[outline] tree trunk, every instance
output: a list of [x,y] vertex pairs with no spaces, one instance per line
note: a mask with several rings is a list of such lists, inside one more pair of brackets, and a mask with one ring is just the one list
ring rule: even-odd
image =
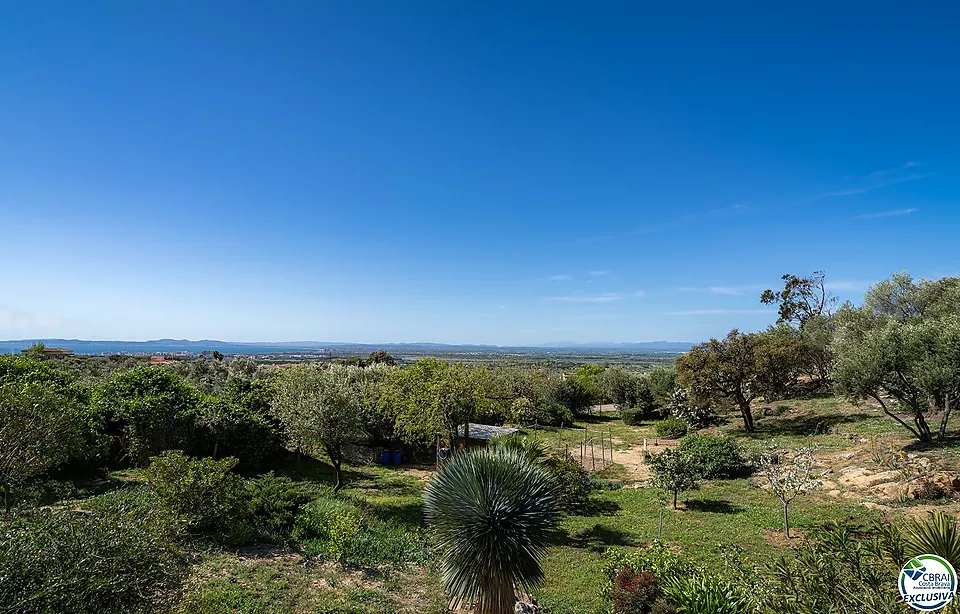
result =
[[917,427],[919,438],[921,442],[928,443],[933,441],[933,437],[928,424],[922,412],[919,408],[915,408],[914,411],[915,412],[914,421]]
[[885,414],[892,418],[913,434],[919,441],[924,441],[920,433],[915,429],[909,425],[902,419],[891,411],[889,409],[879,394],[870,394],[871,397],[878,402]]
[[790,538],[790,531],[788,513],[788,504],[784,503],[783,506],[783,516],[784,528],[785,534],[788,539]]
[[336,479],[336,483],[333,490],[335,492],[337,492],[343,487],[341,462],[338,460],[332,462],[333,463]]
[[333,490],[334,492],[338,492],[343,487],[342,472],[342,455],[339,446],[325,446],[328,455],[334,468],[336,483]]
[[674,490],[673,495],[673,509],[676,510],[678,509],[677,504],[678,506],[678,492],[680,491]]
[[475,611],[476,614],[513,614],[516,601],[516,595],[512,582],[507,581],[501,577],[490,579],[488,592],[480,594]]
[[738,401],[738,406],[741,412],[743,418],[745,430],[751,433],[755,431],[754,422],[751,409],[750,402],[741,397]]
[[951,412],[952,412],[952,406],[950,396],[948,395],[945,401],[945,407],[938,435],[938,441],[942,443],[945,438],[945,434]]
[[465,451],[470,452],[470,436],[469,423],[468,421],[464,423],[464,443]]
[[215,442],[212,457],[213,461],[217,459],[218,446],[218,442]]

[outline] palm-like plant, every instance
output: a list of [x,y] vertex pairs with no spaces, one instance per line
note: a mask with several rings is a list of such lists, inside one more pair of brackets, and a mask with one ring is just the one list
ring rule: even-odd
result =
[[425,514],[438,535],[444,585],[457,600],[476,601],[476,614],[507,614],[513,612],[517,586],[529,590],[544,578],[539,558],[545,553],[550,532],[559,515],[555,481],[544,469],[514,450],[486,449],[456,456],[445,464],[427,488],[425,499]]
[[512,433],[497,436],[490,440],[490,447],[499,450],[512,450],[518,453],[529,461],[537,463],[544,461],[550,456],[550,450],[545,442],[537,436],[531,435],[523,435],[519,433]]
[[956,518],[939,511],[933,511],[926,520],[909,522],[904,529],[904,537],[907,545],[908,555],[913,556],[921,554],[935,554],[948,560],[954,565],[960,565],[960,532]]

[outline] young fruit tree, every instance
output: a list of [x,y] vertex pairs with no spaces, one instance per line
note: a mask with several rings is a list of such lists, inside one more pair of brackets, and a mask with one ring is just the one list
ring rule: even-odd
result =
[[817,472],[813,455],[814,448],[804,447],[788,452],[784,451],[774,444],[765,450],[759,457],[759,473],[766,478],[770,486],[770,491],[781,500],[785,537],[790,538],[789,506],[798,496],[808,493],[820,487],[822,474]]
[[681,492],[699,489],[700,472],[688,456],[682,453],[677,448],[670,448],[649,458],[654,486],[663,489],[668,495],[672,496],[673,509],[677,509],[678,497]]

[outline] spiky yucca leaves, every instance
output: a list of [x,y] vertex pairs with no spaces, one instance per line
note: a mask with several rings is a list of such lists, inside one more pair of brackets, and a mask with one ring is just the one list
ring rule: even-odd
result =
[[935,554],[948,560],[955,566],[960,565],[960,532],[956,518],[939,511],[933,511],[926,520],[909,522],[905,526],[903,531],[909,556],[915,556],[921,554]]
[[511,433],[497,436],[490,440],[490,447],[501,450],[511,450],[515,451],[528,460],[532,462],[540,462],[546,460],[550,455],[550,450],[546,443],[536,435],[523,435],[519,433]]
[[425,496],[425,515],[439,538],[444,585],[457,600],[477,601],[476,614],[505,614],[513,612],[517,585],[528,590],[544,579],[540,559],[546,550],[549,534],[559,516],[554,479],[543,469],[514,450],[483,449],[475,452],[459,454],[445,464],[427,488]]

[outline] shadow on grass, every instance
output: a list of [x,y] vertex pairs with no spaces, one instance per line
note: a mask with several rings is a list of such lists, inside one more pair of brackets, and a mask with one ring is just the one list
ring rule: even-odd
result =
[[591,527],[579,530],[563,537],[566,544],[577,548],[587,549],[599,553],[611,546],[632,546],[637,545],[633,537],[629,534],[618,529],[606,526],[601,523],[596,523]]
[[423,507],[421,500],[402,502],[381,502],[370,504],[369,508],[372,514],[377,518],[385,522],[391,521],[409,528],[419,528],[424,526]]
[[852,414],[818,415],[811,413],[806,415],[789,418],[769,417],[756,419],[756,426],[757,430],[753,433],[749,433],[739,428],[736,434],[756,439],[763,439],[786,435],[799,435],[804,436],[826,434],[839,425],[858,422],[875,417],[869,414],[862,413]]
[[[289,453],[281,462],[276,471],[277,474],[287,477],[295,481],[306,482],[314,482],[333,487],[335,483],[335,471],[330,464],[305,455],[299,455],[299,459],[295,453]],[[369,475],[352,469],[344,468],[342,474],[345,488],[368,479]]]
[[687,510],[701,512],[728,514],[733,514],[738,513],[744,510],[742,506],[729,502],[731,501],[716,499],[696,499],[694,500],[687,500],[684,504]]
[[618,502],[607,499],[600,499],[592,497],[586,502],[582,508],[576,511],[576,515],[585,516],[613,516],[623,508]]
[[[944,441],[922,442],[915,440],[902,448],[906,451],[913,452],[926,452],[945,449],[954,450],[960,447],[960,432],[948,432],[945,437]],[[902,434],[908,434],[907,429],[902,429]]]

